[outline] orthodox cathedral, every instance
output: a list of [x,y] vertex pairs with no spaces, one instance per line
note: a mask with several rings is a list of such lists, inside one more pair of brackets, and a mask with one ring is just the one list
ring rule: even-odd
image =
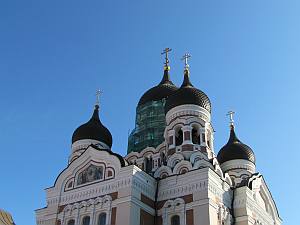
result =
[[169,75],[170,70],[168,57],[169,47],[164,52],[166,61],[161,82],[144,93],[137,104],[135,126],[128,139],[128,154],[124,157],[111,150],[113,138],[109,130],[103,125],[99,116],[99,101],[95,105],[93,113],[89,121],[78,127],[72,135],[71,153],[66,168],[59,174],[52,187],[46,188],[46,207],[36,210],[36,220],[38,225],[280,225],[282,222],[270,191],[262,175],[256,169],[254,152],[250,147],[239,140],[236,134],[233,118],[233,112],[229,112],[230,117],[229,138],[226,144],[216,153],[214,147],[214,132],[211,121],[211,115],[212,105],[207,95],[192,84],[188,62],[190,55],[185,54],[184,58],[185,64],[183,75],[183,81],[180,88],[173,84]]

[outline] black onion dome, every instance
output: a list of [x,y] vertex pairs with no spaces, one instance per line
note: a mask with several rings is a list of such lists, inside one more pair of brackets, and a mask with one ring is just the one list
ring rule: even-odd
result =
[[231,125],[230,133],[230,137],[226,145],[222,147],[217,156],[218,162],[221,164],[230,160],[241,159],[247,160],[255,164],[255,156],[253,150],[247,145],[241,142],[236,136],[233,125]]
[[209,112],[211,112],[211,103],[207,95],[203,92],[192,85],[189,78],[189,71],[185,69],[184,76],[184,80],[180,88],[172,95],[168,98],[165,107],[165,113],[166,113],[173,108],[177,106],[188,104],[198,105],[199,106],[204,108],[205,109]]
[[172,94],[178,89],[172,82],[169,78],[169,73],[168,69],[165,69],[164,71],[164,75],[161,81],[157,86],[153,87],[144,93],[140,99],[138,103],[138,106],[142,105],[148,102],[161,100],[165,98],[166,98]]
[[72,143],[73,143],[79,140],[88,139],[96,140],[104,143],[110,147],[111,149],[112,143],[112,136],[110,132],[101,122],[99,118],[99,106],[95,104],[95,108],[92,116],[90,120],[86,123],[78,127],[74,132],[72,136]]

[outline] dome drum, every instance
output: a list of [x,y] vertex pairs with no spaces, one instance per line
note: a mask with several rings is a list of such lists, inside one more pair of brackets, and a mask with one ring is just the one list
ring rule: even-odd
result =
[[254,163],[250,161],[243,159],[235,159],[223,163],[222,165],[221,163],[221,169],[225,172],[223,173],[233,170],[238,169],[242,169],[247,171],[252,174],[255,173],[256,169],[256,167]]
[[192,104],[183,104],[185,105],[180,105],[173,108],[167,112],[166,116],[166,120],[167,124],[169,124],[175,119],[184,116],[191,116],[196,117],[201,119],[205,122],[209,123],[211,120],[211,114],[204,108],[200,106]]

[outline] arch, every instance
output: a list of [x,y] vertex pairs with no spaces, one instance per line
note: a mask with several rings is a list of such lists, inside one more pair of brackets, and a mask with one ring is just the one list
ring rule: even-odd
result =
[[153,160],[151,156],[149,157],[145,157],[144,162],[145,166],[144,166],[146,174],[147,173],[152,173],[153,164]]
[[161,165],[165,165],[163,166],[167,165],[167,158],[165,153],[164,152],[160,152],[160,159]]
[[190,162],[193,164],[200,160],[204,159],[208,160],[207,156],[201,152],[199,151],[197,151],[193,153],[192,154],[190,157]]
[[171,225],[180,225],[180,217],[177,215],[175,215],[171,217]]
[[[160,167],[155,171],[154,176],[156,178],[165,178],[167,176],[173,175],[172,174],[172,173],[171,169],[167,166],[162,166]],[[163,176],[164,174],[164,177],[161,177]]]
[[106,213],[100,213],[98,217],[98,221],[97,225],[106,225],[106,217],[107,217]]
[[183,155],[182,155],[178,153],[174,153],[174,154],[170,156],[167,162],[167,166],[171,168],[175,167],[176,164],[181,161],[185,159],[184,158]]
[[75,225],[75,220],[74,219],[70,219],[67,223],[67,225]]
[[139,157],[148,157],[156,153],[156,149],[153,147],[146,147],[146,148],[142,150],[139,154]]
[[203,159],[200,160],[195,162],[193,168],[193,169],[204,168],[208,167],[212,169],[213,171],[214,169],[213,165],[209,162]]
[[182,145],[183,141],[183,135],[182,126],[179,126],[175,127],[175,145],[178,146]]
[[181,161],[175,165],[174,169],[173,170],[173,174],[180,174],[181,171],[184,167],[187,171],[186,172],[190,171],[191,169],[192,171],[192,166],[190,162],[185,160],[183,160]]
[[195,144],[200,145],[200,130],[199,125],[195,124],[192,124],[192,143]]
[[87,216],[83,217],[82,221],[82,225],[90,225],[90,216]]

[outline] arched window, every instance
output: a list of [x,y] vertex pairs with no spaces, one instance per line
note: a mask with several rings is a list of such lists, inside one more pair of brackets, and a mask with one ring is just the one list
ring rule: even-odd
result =
[[192,140],[193,144],[200,144],[200,135],[198,133],[197,129],[193,127],[192,132]]
[[67,225],[75,225],[75,221],[76,220],[72,219],[68,221]]
[[176,146],[182,145],[183,141],[183,133],[181,129],[180,129],[176,132],[175,141]]
[[82,221],[82,225],[90,225],[90,217],[89,216],[85,216]]
[[160,159],[161,157],[161,165],[167,165],[167,163],[166,156],[164,152],[161,152]]
[[152,157],[148,158],[145,158],[145,172],[147,173],[151,173],[152,171],[152,166],[153,162]]
[[98,218],[98,225],[106,225],[106,213],[101,213]]
[[178,215],[174,215],[173,217],[172,215],[171,221],[171,225],[180,225],[180,217]]

